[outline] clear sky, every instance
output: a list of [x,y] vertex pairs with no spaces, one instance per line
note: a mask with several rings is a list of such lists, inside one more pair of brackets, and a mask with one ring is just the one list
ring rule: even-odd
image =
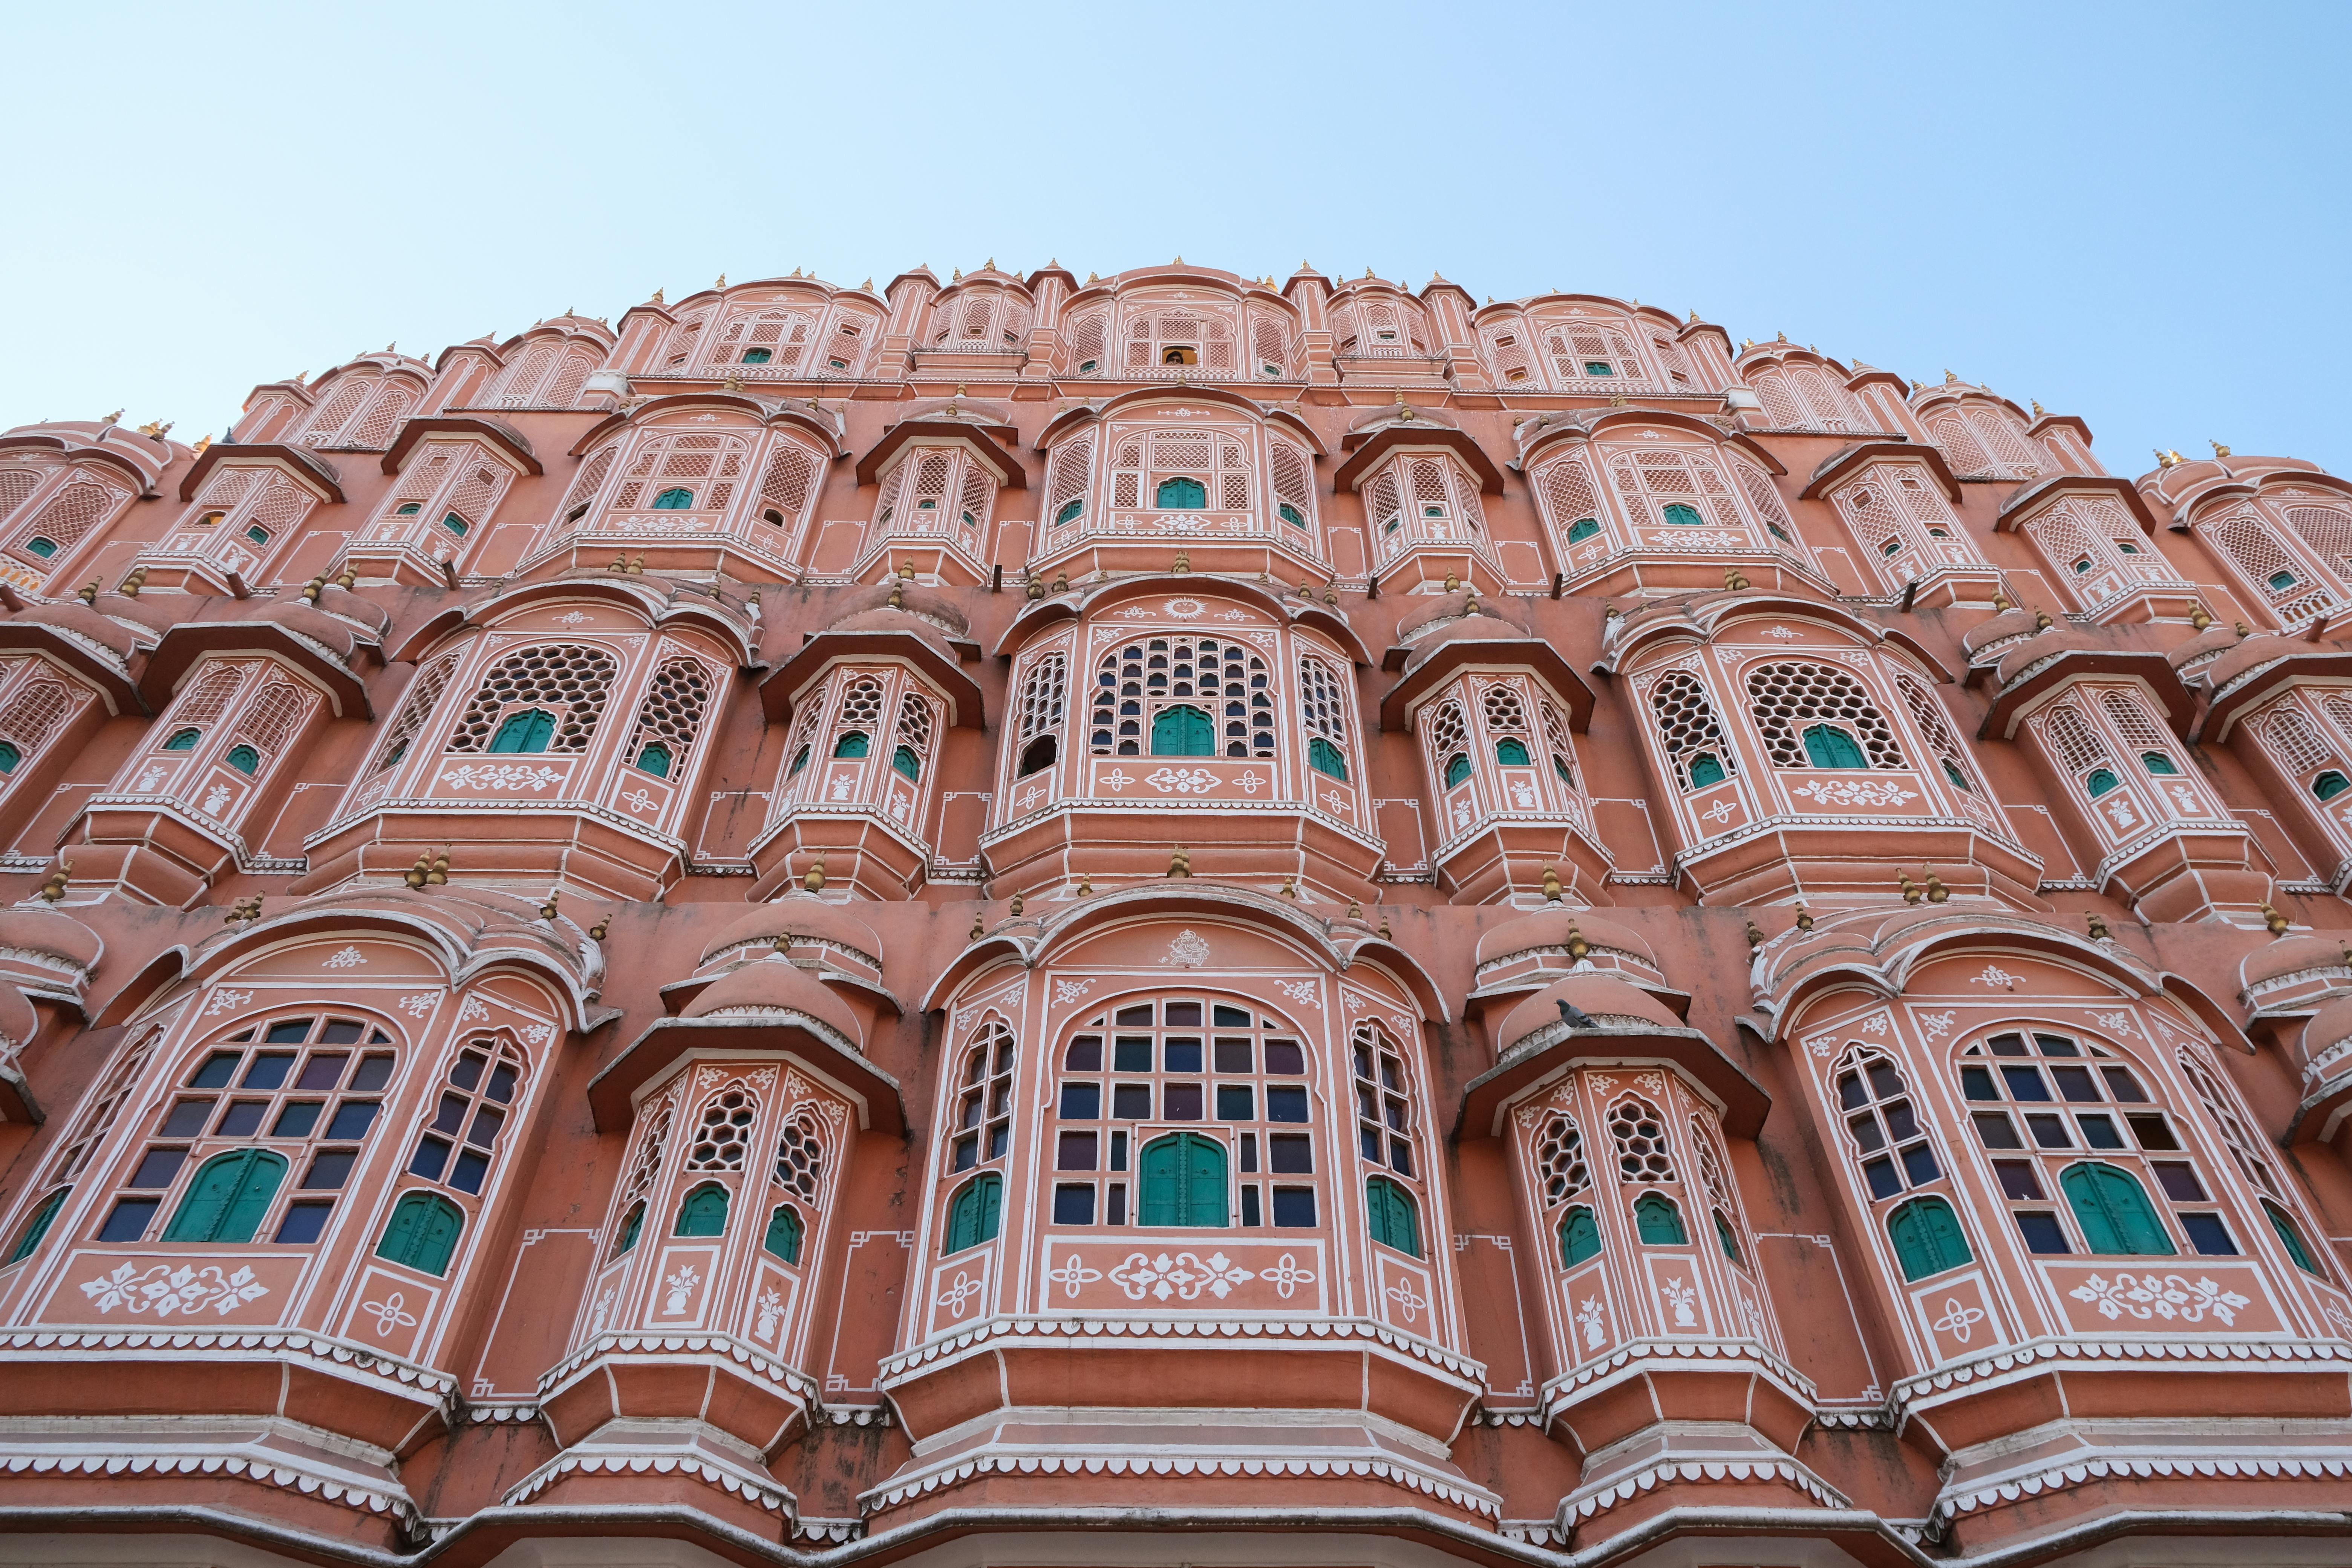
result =
[[1175,257],[1254,275],[1296,268],[1460,281],[1483,300],[1556,288],[1634,298],[1933,381],[1946,370],[2089,420],[2110,468],[2137,475],[2158,444],[2202,456],[2208,438],[2352,470],[2339,353],[2352,310],[2350,6],[1942,5],[1932,6],[1086,5],[540,6],[477,3],[369,8],[17,5],[3,34],[12,67],[0,103],[0,427],[48,416],[175,420],[182,437],[223,430],[255,382],[326,367],[391,341],[421,353],[572,308],[613,319],[651,292],[805,268],[837,283],[982,263],[1110,272]]

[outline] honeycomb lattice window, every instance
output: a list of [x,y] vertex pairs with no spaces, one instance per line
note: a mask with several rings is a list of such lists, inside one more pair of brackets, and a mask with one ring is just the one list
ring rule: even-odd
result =
[[1528,732],[1524,706],[1518,693],[1508,686],[1498,682],[1486,687],[1482,694],[1482,706],[1486,730],[1490,736],[1524,736]]
[[1083,516],[1090,479],[1095,443],[1092,433],[1083,433],[1055,446],[1051,461],[1044,515],[1046,523],[1057,526]]
[[649,688],[628,754],[635,758],[649,744],[659,742],[671,753],[673,772],[683,762],[697,737],[711,695],[712,675],[698,659],[675,658],[660,668]]
[[1723,530],[1746,531],[1747,523],[1728,486],[1713,459],[1704,453],[1666,448],[1617,453],[1609,459],[1610,477],[1622,503],[1641,524],[1686,526],[1693,517]]
[[1909,712],[1926,739],[1931,751],[1947,765],[1948,778],[1956,771],[1958,776],[1950,780],[1958,786],[1972,789],[1974,773],[1965,752],[1947,719],[1944,709],[1921,684],[1898,671],[1892,678]]
[[1553,755],[1556,770],[1564,783],[1573,784],[1575,776],[1571,758],[1572,753],[1565,722],[1555,706],[1547,700],[1539,704],[1545,735]]
[[1117,449],[1112,474],[1113,507],[1122,509],[1178,504],[1161,500],[1163,488],[1172,481],[1190,481],[1204,492],[1193,504],[1194,509],[1246,510],[1250,504],[1251,462],[1247,447],[1236,434],[1206,427],[1152,431],[1128,437]]
[[[2264,722],[2260,732],[2284,771],[2298,777],[2326,765],[2335,759],[2335,749],[2321,734],[2304,710],[2291,702],[2280,705]],[[0,721],[0,731],[5,731],[5,721]]]
[[565,497],[559,514],[567,518],[592,500],[603,484],[618,455],[619,446],[615,442],[598,450],[583,465]]
[[2129,749],[2137,752],[2157,752],[2170,757],[2172,738],[2160,725],[2137,694],[2109,689],[2099,696],[2102,710]]
[[1465,712],[1458,703],[1449,700],[1439,705],[1431,719],[1428,734],[1433,764],[1442,775],[1454,757],[1465,753],[1467,724]]
[[551,710],[557,721],[548,751],[578,753],[587,750],[602,714],[617,668],[614,659],[603,650],[578,645],[546,645],[516,652],[502,659],[472,698],[446,748],[453,752],[484,752],[503,720],[512,711],[533,708]]
[[1892,731],[1861,684],[1846,672],[1829,666],[1791,661],[1761,665],[1748,676],[1751,712],[1774,766],[1801,768],[1815,765],[1809,757],[1802,735],[1807,729],[1824,721],[1848,732],[1866,752],[1872,768],[1899,768],[1906,764]]
[[[1311,521],[1314,514],[1314,488],[1311,460],[1301,449],[1286,441],[1276,439],[1269,442],[1269,462],[1273,489],[1281,520],[1303,525]],[[1298,514],[1295,519],[1279,508],[1287,507]]]
[[1301,710],[1306,731],[1311,737],[1321,737],[1344,747],[1346,742],[1345,710],[1340,683],[1326,661],[1310,656],[1300,659]]
[[[1098,666],[1089,738],[1089,751],[1097,755],[1192,754],[1268,759],[1274,755],[1274,704],[1267,665],[1244,643],[1188,635],[1140,640],[1104,656]],[[1162,714],[1173,708],[1186,708],[1204,717],[1210,727],[1206,752],[1155,754],[1150,748]]]
[[882,687],[868,677],[856,680],[843,696],[835,721],[836,738],[855,732],[872,738],[877,734],[881,721],[883,703]]
[[2065,768],[2078,773],[2108,758],[2110,753],[2105,739],[2072,704],[2060,704],[2052,708],[2042,720],[2042,729]]
[[2294,561],[2263,520],[2249,513],[2221,519],[2200,531],[2239,572],[2249,586],[2273,608],[2280,608],[2282,601],[2306,595],[2315,585],[2307,580],[2311,574]]
[[1664,675],[1651,690],[1649,700],[1656,717],[1663,744],[1684,788],[1694,787],[1688,767],[1696,757],[1711,756],[1727,773],[1737,772],[1734,756],[1725,742],[1712,704],[1699,678],[1686,670],[1672,670]]
[[1609,1126],[1620,1163],[1621,1181],[1631,1184],[1676,1183],[1664,1117],[1656,1108],[1638,1095],[1628,1095],[1610,1109]]
[[919,757],[929,756],[934,725],[932,708],[921,696],[909,692],[902,696],[896,734],[897,743],[910,749]]
[[459,666],[460,655],[452,652],[428,667],[411,683],[370,773],[383,773],[402,761]]
[[751,1128],[757,1118],[760,1102],[738,1079],[712,1096],[704,1105],[684,1166],[688,1171],[739,1171],[743,1168]]
[[816,1201],[822,1185],[825,1156],[821,1130],[814,1117],[803,1111],[789,1120],[781,1133],[775,1167],[775,1181],[813,1205]]
[[2348,743],[2352,743],[2352,699],[2336,694],[2321,699],[2321,707],[2329,721]]
[[1066,682],[1066,657],[1056,651],[1039,659],[1030,669],[1023,685],[1019,713],[1019,735],[1024,743],[1041,735],[1058,733],[1063,721]]
[[1590,1177],[1580,1131],[1572,1119],[1555,1114],[1546,1124],[1536,1144],[1535,1161],[1547,1207],[1565,1201],[1589,1186]]
[[1557,537],[1565,544],[1580,542],[1600,532],[1602,522],[1596,490],[1585,462],[1580,457],[1568,456],[1548,464],[1534,475],[1534,486]]
[[773,510],[787,526],[799,521],[813,493],[820,467],[817,458],[799,444],[780,437],[769,458],[759,486],[759,508],[762,515]]
[[1688,1129],[1691,1145],[1703,1186],[1717,1206],[1728,1212],[1732,1208],[1727,1180],[1711,1138],[1700,1120],[1694,1116]]
[[648,1194],[658,1174],[678,1101],[679,1090],[674,1089],[648,1111],[635,1161],[623,1192],[623,1209]]
[[39,486],[43,477],[37,470],[19,468],[0,468],[0,520],[4,520],[16,510]]

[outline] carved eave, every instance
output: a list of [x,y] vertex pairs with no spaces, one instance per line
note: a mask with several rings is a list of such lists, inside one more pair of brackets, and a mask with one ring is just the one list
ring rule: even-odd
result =
[[97,441],[88,441],[48,434],[16,433],[0,437],[0,450],[23,449],[55,451],[76,461],[94,461],[117,470],[132,484],[140,499],[155,499],[158,480],[173,458],[167,447],[164,456],[151,466],[139,460],[141,455]]
[[1289,276],[1280,286],[1279,291],[1286,301],[1297,308],[1297,301],[1291,298],[1294,289],[1309,281],[1320,284],[1328,296],[1332,291],[1333,286],[1330,278],[1303,264],[1301,268]]
[[[2135,486],[2141,493],[2171,507],[2170,529],[2189,531],[2194,515],[2218,503],[2259,498],[2274,485],[2290,485],[2327,492],[2338,501],[2352,502],[2352,481],[2285,459],[2271,458],[2243,459],[2232,458],[2224,461],[2179,465],[2150,479],[2145,477]],[[2177,484],[2176,477],[2190,469],[2200,470],[2187,485]]]
[[1892,372],[1873,367],[1857,361],[1853,374],[1844,384],[1849,391],[1857,392],[1869,385],[1881,384],[1892,387],[1901,400],[1907,405],[1909,394],[1908,384],[1899,375]]
[[524,436],[503,421],[480,416],[441,416],[412,417],[404,421],[380,462],[383,473],[397,475],[410,452],[425,437],[439,435],[465,436],[485,443],[520,474],[535,477],[545,472]]
[[1972,400],[1994,404],[2015,415],[2021,423],[2030,423],[2034,416],[2012,401],[1980,385],[1958,382],[1946,382],[1925,387],[1906,399],[1916,412],[1923,414],[1944,403],[1958,405]]
[[1717,1110],[1724,1131],[1736,1138],[1755,1139],[1769,1112],[1770,1095],[1699,1030],[1668,1027],[1647,1022],[1573,1026],[1563,1019],[1543,1026],[1505,1054],[1497,1064],[1465,1085],[1455,1132],[1467,1139],[1501,1137],[1511,1108],[1574,1068],[1666,1066],[1676,1071]]
[[1440,294],[1453,294],[1462,302],[1465,315],[1474,314],[1477,308],[1475,297],[1465,288],[1455,282],[1433,275],[1432,279],[1418,290],[1405,290],[1427,306]]
[[1163,595],[1182,596],[1212,595],[1252,604],[1282,623],[1310,627],[1331,638],[1352,662],[1364,667],[1374,663],[1370,652],[1349,623],[1336,608],[1310,601],[1288,599],[1254,580],[1204,574],[1156,574],[1119,579],[1105,584],[1075,588],[1064,594],[1028,604],[1013,620],[992,650],[995,657],[1009,657],[1045,628],[1096,613],[1107,604],[1128,598]]
[[432,364],[436,376],[446,372],[450,363],[461,355],[479,355],[494,368],[504,368],[505,361],[492,337],[487,336],[446,347],[436,358]]
[[1385,459],[1400,452],[1438,450],[1448,452],[1479,479],[1482,491],[1492,496],[1505,493],[1502,472],[1466,432],[1420,420],[1393,422],[1366,438],[1333,470],[1332,479],[1336,490],[1353,490],[1363,478]]
[[444,610],[411,632],[389,655],[393,660],[413,662],[463,626],[486,626],[522,607],[574,600],[598,601],[622,606],[642,617],[649,627],[691,626],[714,637],[739,668],[758,668],[756,637],[751,617],[729,600],[710,598],[704,591],[682,592],[671,578],[591,569],[516,585],[478,603]]
[[[113,649],[74,634],[70,627],[52,624],[36,615],[15,615],[0,620],[0,652],[33,654],[62,668],[98,693],[111,716],[150,713],[126,657],[119,658]],[[62,606],[45,606],[51,612]]]
[[563,341],[584,337],[598,341],[607,354],[620,339],[612,327],[593,318],[572,313],[544,320],[508,339],[500,347],[502,356],[511,358],[516,349],[535,339],[549,338]]
[[770,724],[788,722],[798,693],[836,662],[899,662],[914,668],[949,704],[952,726],[977,730],[984,725],[984,706],[981,689],[950,654],[944,654],[935,641],[911,629],[904,631],[871,630],[828,630],[811,635],[800,649],[761,679],[759,688],[763,710]]
[[2028,661],[1993,697],[1977,738],[2011,740],[2026,715],[2078,680],[2088,677],[2122,677],[2132,680],[2155,700],[2171,731],[2186,739],[2195,712],[2195,700],[2163,653],[2101,646],[2069,646]]
[[[1223,386],[1202,384],[1180,384],[1173,386],[1162,384],[1142,386],[1122,392],[1091,405],[1098,417],[1108,418],[1124,415],[1141,405],[1162,402],[1206,402],[1234,409],[1260,421],[1276,423],[1318,458],[1328,455],[1323,441],[1297,413],[1286,405],[1262,403]],[[1040,444],[1046,438],[1041,432]]]
[[205,479],[215,468],[232,460],[239,466],[269,466],[285,472],[322,500],[341,505],[346,500],[337,470],[323,458],[307,449],[278,443],[233,445],[224,442],[210,445],[181,478],[178,499],[183,501],[193,501]]
[[1524,668],[1538,676],[1568,706],[1570,730],[1586,732],[1595,702],[1594,693],[1550,642],[1538,637],[1457,639],[1441,643],[1422,664],[1413,668],[1381,699],[1381,728],[1391,732],[1406,729],[1410,712],[1420,700],[1465,666]]
[[825,1020],[785,1006],[762,1011],[657,1019],[590,1081],[586,1094],[598,1131],[626,1131],[638,1099],[673,1068],[697,1055],[781,1055],[791,1058],[854,1104],[860,1128],[896,1135],[908,1126],[898,1081],[868,1060],[845,1033]]
[[608,415],[590,426],[569,450],[568,456],[580,458],[623,428],[666,413],[694,406],[724,408],[740,412],[761,426],[786,425],[798,427],[817,439],[829,458],[838,458],[847,454],[842,443],[839,417],[808,406],[805,401],[787,401],[773,405],[745,394],[724,392],[695,392],[667,395]]
[[992,469],[1001,486],[1013,489],[1027,489],[1024,467],[998,438],[1017,439],[1017,431],[1003,426],[990,426],[958,418],[931,417],[904,420],[892,426],[856,463],[855,476],[859,486],[875,484],[889,460],[909,445],[959,444]]
[[1616,674],[1637,650],[1660,638],[1677,637],[1711,642],[1727,620],[1783,616],[1821,622],[1860,636],[1871,643],[1890,642],[1912,655],[1938,683],[1949,683],[1954,676],[1927,647],[1900,627],[1889,627],[1838,603],[1750,590],[1713,590],[1655,603],[1621,617],[1622,629],[1609,639],[1603,655],[1591,668],[1599,672]]
[[[2352,682],[2352,651],[2339,646],[2304,644],[2252,665],[2214,690],[2193,739],[2214,745],[2227,743],[2236,722],[2297,684],[2315,682],[2338,687]],[[2286,644],[2287,638],[2267,639],[2275,646]]]
[[[301,628],[273,618],[186,621],[165,629],[137,680],[141,696],[152,711],[162,711],[187,672],[205,656],[268,655],[302,673],[327,696],[332,716],[373,718],[364,680],[335,648]],[[375,646],[350,637],[354,652]]]
[[1939,447],[1903,441],[1865,441],[1849,445],[1822,461],[1799,494],[1800,500],[1817,500],[1858,475],[1872,463],[1880,461],[1915,463],[1927,468],[1948,501],[1958,501],[1961,489]]
[[2027,431],[2028,436],[2037,439],[2052,429],[2063,426],[2075,433],[2087,449],[2092,446],[2094,438],[2091,428],[2083,418],[2073,415],[2043,414],[2034,418]]
[[1789,470],[1778,458],[1744,431],[1726,431],[1696,416],[1667,409],[1627,406],[1581,409],[1547,414],[1523,421],[1513,435],[1518,447],[1516,466],[1523,470],[1534,463],[1540,452],[1557,441],[1579,438],[1590,439],[1621,426],[1649,426],[1682,430],[1706,437],[1711,443],[1734,449],[1775,478],[1785,476]]
[[2138,489],[2131,481],[2114,476],[2061,475],[2024,483],[2004,498],[1995,521],[1995,531],[2016,531],[2022,522],[2063,494],[2087,494],[2106,496],[2121,501],[2145,533],[2152,537],[2159,523]]
[[1334,973],[1361,964],[1391,977],[1428,1017],[1446,1024],[1454,1021],[1444,992],[1419,960],[1387,940],[1373,939],[1338,942],[1323,920],[1296,900],[1204,878],[1182,878],[1126,889],[1084,900],[1039,922],[1011,922],[969,944],[945,965],[921,1002],[926,1013],[944,1008],[968,979],[1005,962],[1034,969],[1085,936],[1113,925],[1201,919],[1251,927],[1290,945]]

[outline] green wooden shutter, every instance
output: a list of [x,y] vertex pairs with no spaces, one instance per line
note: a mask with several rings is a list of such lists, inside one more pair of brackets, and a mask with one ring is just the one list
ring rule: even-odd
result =
[[446,1273],[465,1218],[456,1205],[434,1194],[412,1193],[401,1198],[376,1251],[379,1257],[438,1277]]
[[2085,1163],[2071,1167],[2062,1174],[2062,1184],[2091,1252],[2097,1255],[2172,1256],[2177,1250],[2163,1229],[2137,1181],[2126,1171],[2103,1163]]
[[1515,738],[1507,738],[1497,742],[1496,753],[1497,762],[1505,765],[1528,765],[1530,756],[1524,742]]
[[795,1211],[788,1204],[776,1207],[762,1242],[764,1249],[787,1263],[795,1264],[799,1262],[803,1232],[803,1223]]
[[532,710],[508,717],[494,736],[488,750],[494,753],[526,753],[544,752],[555,730],[552,716],[543,710]]
[[950,1207],[946,1252],[953,1253],[993,1238],[998,1234],[1002,1198],[1002,1177],[992,1173],[982,1175],[961,1190]]
[[848,731],[837,740],[832,754],[836,759],[857,759],[866,757],[869,753],[870,742],[867,734],[858,731]]
[[1685,1245],[1688,1238],[1677,1208],[1671,1200],[1659,1194],[1646,1194],[1634,1205],[1639,1238],[1646,1245]]
[[1186,1133],[1161,1139],[1144,1150],[1141,1163],[1141,1204],[1139,1222],[1147,1226],[1223,1227],[1229,1223],[1225,1155],[1222,1145],[1201,1135]]
[[1743,1260],[1732,1230],[1725,1216],[1718,1211],[1714,1213],[1713,1219],[1721,1249],[1727,1259],[1736,1264],[1743,1264]]
[[1169,1139],[1154,1142],[1143,1151],[1140,1165],[1140,1191],[1139,1223],[1149,1227],[1179,1225],[1178,1140]]
[[674,1233],[677,1237],[717,1237],[724,1234],[729,1201],[728,1189],[713,1182],[700,1186],[688,1195],[681,1206]]
[[640,1201],[629,1210],[613,1256],[618,1257],[630,1251],[637,1242],[641,1230],[646,1205]]
[[288,1166],[284,1158],[261,1150],[243,1150],[222,1155],[205,1163],[175,1213],[164,1238],[169,1242],[249,1244],[258,1228]]
[[1897,1208],[1888,1218],[1887,1229],[1906,1280],[1916,1280],[1972,1261],[1972,1256],[1950,1207],[1943,1199],[1932,1196],[1915,1200]]
[[1590,1209],[1580,1205],[1570,1209],[1561,1222],[1559,1230],[1562,1267],[1572,1267],[1599,1255],[1602,1247],[1595,1216]]
[[1178,478],[1163,481],[1157,489],[1155,501],[1156,507],[1165,510],[1202,510],[1205,508],[1207,497],[1205,486],[1197,480],[1187,478]]
[[1417,1207],[1409,1193],[1387,1178],[1374,1177],[1367,1182],[1367,1207],[1372,1239],[1419,1258],[1422,1255],[1418,1230]]
[[1153,719],[1150,751],[1151,755],[1174,756],[1212,756],[1215,754],[1213,725],[1207,713],[1197,708],[1179,705],[1163,710]]
[[1309,765],[1316,771],[1345,783],[1349,776],[1344,754],[1333,742],[1321,737],[1315,737],[1309,740],[1308,753]]
[[[6,1261],[13,1264],[30,1255],[41,1242],[69,1193],[70,1188],[61,1188],[48,1195],[37,1209]],[[2306,1259],[2303,1259],[2298,1248],[2298,1259],[2307,1270],[2311,1267]],[[2277,1217],[2273,1215],[2273,1226],[2279,1224]]]
[[[2263,1205],[2266,1216],[2296,1266],[2305,1271],[2315,1275],[2320,1275],[2296,1228],[2278,1208],[2265,1201]],[[46,1217],[36,1222],[37,1229],[32,1235],[32,1240],[38,1241],[38,1228],[46,1228]],[[45,1215],[54,1213],[54,1205],[64,1195],[60,1193],[44,1210]],[[28,1244],[20,1244],[18,1257],[28,1248]]]
[[1444,775],[1444,787],[1450,789],[1457,786],[1469,778],[1472,770],[1470,762],[1466,755],[1457,753],[1447,761]]
[[978,1241],[984,1242],[994,1239],[999,1235],[1003,1195],[1002,1177],[992,1173],[982,1178],[979,1184]]
[[1830,725],[1813,725],[1803,731],[1802,742],[1808,758],[1813,766],[1827,769],[1859,769],[1867,765],[1864,756],[1853,739],[1843,730]]

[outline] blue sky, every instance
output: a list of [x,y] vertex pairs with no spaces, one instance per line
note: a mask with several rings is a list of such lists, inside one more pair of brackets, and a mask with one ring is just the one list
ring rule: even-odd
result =
[[1297,266],[1424,280],[1434,268],[1485,298],[1560,288],[1637,298],[1926,379],[1959,375],[2088,419],[2111,469],[2138,474],[2157,444],[2202,455],[2207,438],[2352,469],[2336,360],[2348,321],[2351,10],[2330,6],[777,6],[19,7],[7,33],[16,68],[0,105],[8,207],[0,258],[0,427],[44,417],[172,418],[184,437],[224,428],[251,385],[385,344],[423,352],[574,307],[612,318],[649,293],[805,268],[845,285],[928,263],[1115,271],[1174,257],[1255,275]]

